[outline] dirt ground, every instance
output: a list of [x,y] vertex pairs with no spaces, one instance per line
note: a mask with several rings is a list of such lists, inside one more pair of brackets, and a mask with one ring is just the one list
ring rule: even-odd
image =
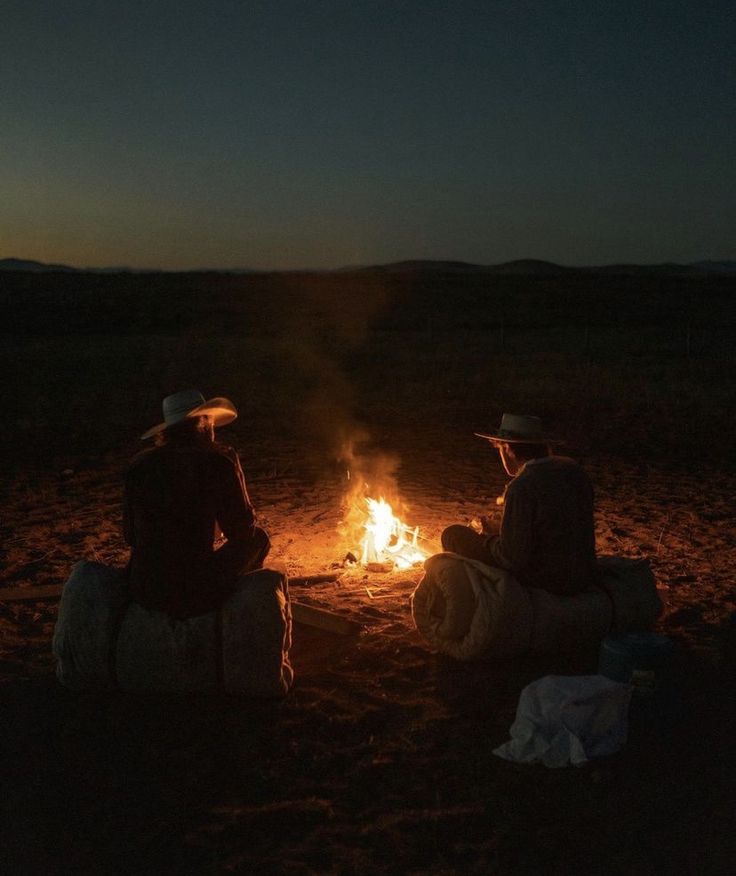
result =
[[[734,290],[720,282],[705,302],[703,287],[658,280],[504,280],[492,299],[488,278],[378,282],[347,300],[343,286],[359,290],[361,278],[71,278],[18,280],[0,302],[13,333],[0,336],[0,364],[8,394],[0,457],[3,472],[0,571],[3,587],[61,584],[82,557],[121,566],[128,556],[121,537],[122,472],[167,393],[189,385],[233,398],[242,414],[221,436],[240,452],[254,506],[273,541],[272,559],[284,563],[291,576],[336,572],[337,581],[292,588],[292,596],[358,620],[362,633],[346,637],[295,625],[292,654],[296,683],[284,701],[265,703],[220,696],[151,697],[71,693],[56,681],[51,647],[56,601],[0,601],[0,873],[53,874],[724,874],[734,872],[736,781],[733,729],[736,724],[736,476],[733,469]],[[336,451],[363,426],[371,435],[351,481],[377,457],[370,479],[399,495],[407,524],[419,525],[428,551],[436,550],[443,526],[485,514],[507,481],[490,446],[471,433],[495,428],[504,410],[540,414],[589,473],[596,489],[597,552],[649,558],[666,608],[657,628],[676,643],[674,674],[680,708],[665,715],[643,709],[632,712],[628,742],[620,753],[575,770],[513,765],[491,754],[509,735],[521,688],[541,675],[596,672],[597,649],[542,659],[460,664],[432,653],[413,627],[409,598],[423,570],[384,574],[339,566],[351,544],[341,533],[347,466]],[[394,309],[372,330],[361,304],[375,286]],[[203,300],[215,315],[209,334],[163,325],[164,317],[201,325]],[[137,334],[110,329],[128,314]],[[187,283],[189,308],[173,305]]]
[[[736,609],[735,476],[721,472],[667,471],[601,458],[584,460],[598,492],[598,552],[649,557],[667,608],[659,627],[677,643],[677,679],[684,706],[680,721],[633,720],[626,749],[585,768],[554,771],[505,763],[490,752],[507,738],[521,687],[541,674],[595,672],[595,653],[501,664],[460,665],[431,653],[413,627],[408,599],[422,569],[393,574],[335,569],[347,546],[337,533],[344,482],[337,471],[331,481],[292,464],[297,449],[283,448],[249,480],[252,498],[273,538],[273,557],[286,563],[290,575],[338,571],[337,581],[293,589],[293,596],[359,620],[363,633],[345,638],[297,625],[294,638],[295,688],[283,702],[265,704],[220,697],[141,698],[128,695],[78,695],[65,691],[55,682],[50,645],[57,605],[51,601],[0,604],[0,695],[3,705],[2,871],[10,873],[730,873],[734,843],[734,690],[727,650],[727,622]],[[126,458],[122,454],[96,459],[66,459],[54,469],[23,472],[7,484],[3,525],[6,587],[61,582],[80,557],[122,564],[126,556],[120,533],[120,473]],[[409,444],[401,449],[407,477],[399,480],[410,520],[433,542],[448,522],[468,520],[490,504],[505,480],[487,444],[469,441],[465,457],[442,445],[412,460]],[[246,469],[254,448],[240,447]]]

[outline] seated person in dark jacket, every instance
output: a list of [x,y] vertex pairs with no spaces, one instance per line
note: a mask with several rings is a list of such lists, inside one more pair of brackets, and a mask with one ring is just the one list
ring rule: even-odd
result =
[[[132,549],[127,571],[131,598],[145,607],[181,618],[202,614],[217,608],[234,590],[239,576],[262,566],[271,546],[266,532],[255,525],[255,517],[238,457],[233,449],[214,441],[214,428],[229,423],[238,416],[233,403],[224,398],[205,399],[199,391],[189,390],[168,396],[163,402],[164,422],[148,430],[141,438],[156,438],[156,445],[136,455],[125,474],[124,517],[124,538]],[[221,534],[227,541],[215,548]]]
[[589,588],[597,582],[592,486],[582,467],[570,458],[552,455],[552,440],[544,435],[538,417],[503,414],[500,431],[490,434],[475,433],[497,447],[505,470],[513,479],[506,487],[500,524],[483,517],[483,532],[461,525],[449,526],[442,534],[443,549],[510,571],[521,584],[559,594],[570,595]]

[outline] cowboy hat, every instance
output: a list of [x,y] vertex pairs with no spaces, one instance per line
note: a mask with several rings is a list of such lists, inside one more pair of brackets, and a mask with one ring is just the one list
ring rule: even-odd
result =
[[516,443],[538,443],[542,444],[555,443],[560,443],[559,440],[543,433],[541,419],[535,416],[503,413],[500,427],[498,431],[490,434],[480,433],[473,433],[478,437],[484,438],[495,444]]
[[215,427],[223,426],[233,421],[237,416],[237,411],[233,403],[226,398],[218,397],[206,400],[200,392],[192,389],[178,392],[164,398],[162,406],[164,422],[149,429],[141,436],[141,440],[147,439],[176,424],[188,418],[207,415],[212,418]]

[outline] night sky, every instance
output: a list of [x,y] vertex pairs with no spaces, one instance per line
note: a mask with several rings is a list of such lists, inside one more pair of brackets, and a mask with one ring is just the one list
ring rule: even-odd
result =
[[364,0],[277,0],[101,2],[5,0],[0,6],[0,258],[12,256],[86,266],[116,265],[178,269],[335,267],[418,258],[495,262],[537,257],[572,265],[735,258],[736,248],[736,2],[701,0],[556,0],[368,2]]

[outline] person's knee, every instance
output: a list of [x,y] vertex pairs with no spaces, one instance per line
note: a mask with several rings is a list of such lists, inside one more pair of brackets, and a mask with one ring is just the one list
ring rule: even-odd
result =
[[443,550],[451,552],[459,552],[459,547],[467,542],[467,532],[468,528],[459,524],[455,524],[445,528],[441,535],[441,542]]

